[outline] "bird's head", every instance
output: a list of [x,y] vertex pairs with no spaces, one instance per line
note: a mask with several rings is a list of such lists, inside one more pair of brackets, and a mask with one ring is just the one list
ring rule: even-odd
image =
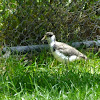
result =
[[49,43],[54,42],[56,39],[54,34],[52,33],[54,32],[46,32],[46,33],[42,39],[40,40],[44,41],[42,40],[47,40],[48,42]]

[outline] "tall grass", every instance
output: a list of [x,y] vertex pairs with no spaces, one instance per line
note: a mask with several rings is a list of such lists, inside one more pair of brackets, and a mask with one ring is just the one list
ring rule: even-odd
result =
[[33,55],[32,60],[32,64],[28,64],[29,61],[24,61],[25,56],[19,59],[18,57],[12,56],[11,56],[7,59],[0,59],[0,100],[96,100],[100,98],[100,74],[99,76],[100,70],[100,59],[98,55],[91,53],[87,53],[88,55],[89,60],[86,61],[82,60],[75,61],[68,64],[64,65],[58,62],[49,54],[45,52],[44,52],[37,55]]

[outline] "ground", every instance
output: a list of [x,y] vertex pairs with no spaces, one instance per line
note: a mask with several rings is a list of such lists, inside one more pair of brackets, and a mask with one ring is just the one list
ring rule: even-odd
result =
[[18,57],[11,55],[9,58],[5,59],[4,58],[0,59],[0,100],[99,100],[100,98],[100,58],[98,54],[99,53],[87,52],[86,55],[87,55],[89,59],[87,61],[81,60],[71,62],[65,65],[56,61],[52,55],[47,52],[44,52],[37,55],[33,55],[32,60],[29,61],[27,60],[24,61],[25,55],[19,59]]

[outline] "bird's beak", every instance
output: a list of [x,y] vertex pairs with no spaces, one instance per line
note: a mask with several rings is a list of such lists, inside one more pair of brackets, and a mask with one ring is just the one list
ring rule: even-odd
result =
[[47,36],[45,34],[44,36],[41,40],[41,41],[46,40]]

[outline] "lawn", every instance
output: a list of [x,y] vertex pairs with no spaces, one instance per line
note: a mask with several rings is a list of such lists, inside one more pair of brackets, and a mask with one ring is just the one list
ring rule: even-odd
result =
[[52,55],[47,52],[43,52],[33,56],[31,60],[27,60],[27,59],[26,55],[23,55],[23,57],[17,57],[16,55],[12,55],[8,58],[7,59],[1,58],[0,61],[0,100],[100,100],[100,56],[98,56],[98,53],[94,54],[91,52],[87,52],[86,55],[87,55],[89,59],[87,61],[81,60],[70,62],[69,63],[65,65],[56,61]]

